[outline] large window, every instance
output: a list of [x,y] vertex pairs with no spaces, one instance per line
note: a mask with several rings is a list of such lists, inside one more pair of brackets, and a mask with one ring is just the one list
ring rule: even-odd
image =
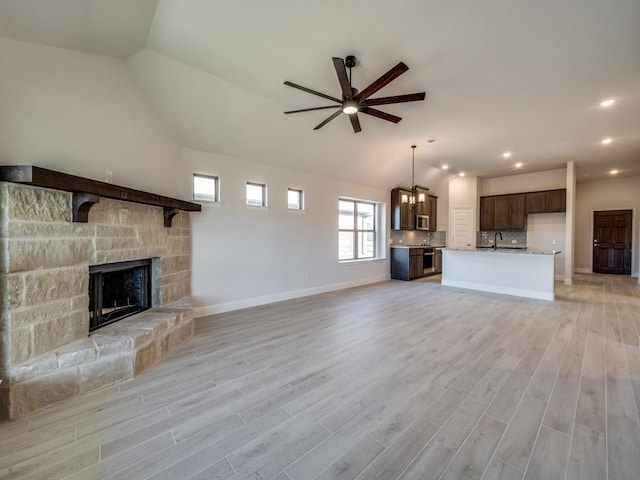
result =
[[372,202],[344,199],[339,199],[339,261],[376,258],[376,240],[377,236],[376,225],[376,204]]

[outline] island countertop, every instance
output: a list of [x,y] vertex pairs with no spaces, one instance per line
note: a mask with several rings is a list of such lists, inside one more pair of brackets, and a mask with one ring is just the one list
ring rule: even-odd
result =
[[455,248],[447,247],[443,249],[451,251],[462,251],[475,252],[495,254],[499,253],[508,254],[524,254],[547,255],[556,255],[562,252],[559,250],[547,251],[543,250],[523,248],[500,248],[494,249],[491,247],[463,248]]

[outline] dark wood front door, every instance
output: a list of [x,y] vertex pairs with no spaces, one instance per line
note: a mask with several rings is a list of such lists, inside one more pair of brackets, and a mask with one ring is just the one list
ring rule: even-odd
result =
[[632,228],[632,210],[613,210],[609,211],[594,211],[593,257],[593,272],[597,273],[618,274],[631,274],[631,250]]

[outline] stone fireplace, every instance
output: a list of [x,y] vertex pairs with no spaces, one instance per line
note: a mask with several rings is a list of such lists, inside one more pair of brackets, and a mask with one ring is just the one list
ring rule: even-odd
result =
[[[45,407],[133,377],[143,371],[193,335],[193,314],[187,302],[191,292],[191,236],[189,212],[171,211],[171,227],[164,226],[167,214],[162,207],[102,198],[90,207],[87,223],[72,223],[73,193],[28,185],[0,182],[0,391],[0,419],[18,418]],[[148,259],[151,284],[148,292],[151,308],[95,330],[90,324],[90,274],[97,266]]]

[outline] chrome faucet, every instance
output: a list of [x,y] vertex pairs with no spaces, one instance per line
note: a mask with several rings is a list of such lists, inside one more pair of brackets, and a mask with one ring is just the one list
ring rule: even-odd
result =
[[497,236],[499,235],[501,240],[503,240],[503,237],[501,232],[495,232],[494,236],[494,240],[493,249],[496,250],[497,248]]

